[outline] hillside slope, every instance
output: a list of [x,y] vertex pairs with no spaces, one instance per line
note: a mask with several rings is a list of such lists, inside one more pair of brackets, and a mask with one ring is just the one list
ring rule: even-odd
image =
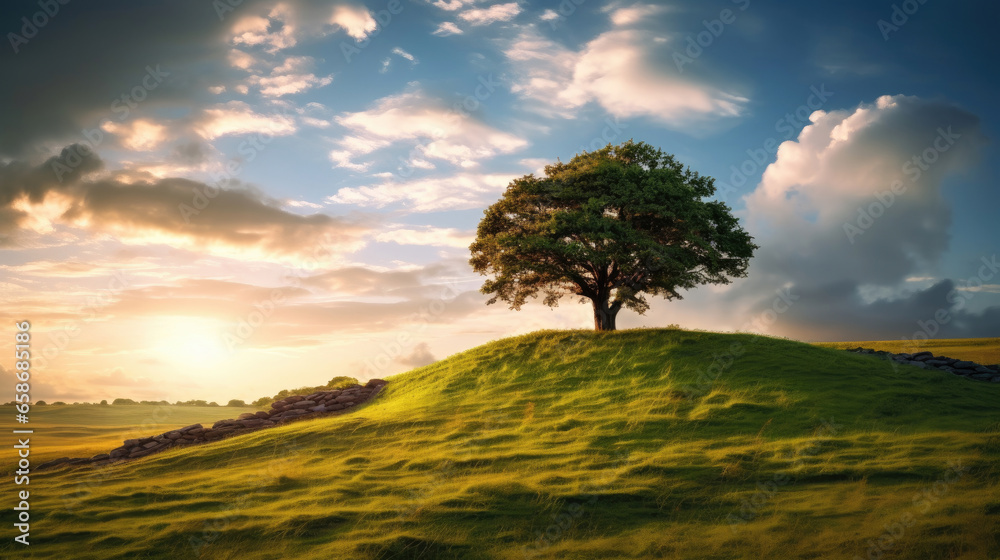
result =
[[392,378],[380,398],[350,415],[304,422],[104,469],[43,472],[32,477],[32,546],[0,543],[0,556],[33,558],[402,559],[464,558],[852,558],[876,553],[883,558],[994,558],[1000,556],[1000,422],[1000,384],[985,384],[801,343],[755,336],[661,330],[613,332],[549,331],[496,341]]

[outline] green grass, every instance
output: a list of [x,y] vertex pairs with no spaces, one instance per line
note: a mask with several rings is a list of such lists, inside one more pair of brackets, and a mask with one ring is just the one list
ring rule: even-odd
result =
[[[802,343],[756,336],[661,330],[612,332],[550,331],[497,341],[395,377],[378,399],[348,415],[302,422],[108,468],[43,472],[32,476],[32,547],[0,542],[0,557],[49,558],[373,559],[842,558],[866,557],[870,539],[882,538],[887,524],[898,534],[880,557],[898,559],[979,559],[1000,557],[1000,384],[987,384]],[[742,509],[749,519],[732,527],[728,521]],[[947,470],[954,460],[964,469],[956,480]],[[902,518],[908,527],[892,528]]]
[[985,365],[1000,364],[1000,338],[976,338],[974,339],[935,339],[924,341],[900,340],[890,341],[821,342],[815,344],[822,347],[840,349],[853,349],[859,347],[888,351],[896,353],[914,353],[924,351],[930,351],[936,355],[971,361]]

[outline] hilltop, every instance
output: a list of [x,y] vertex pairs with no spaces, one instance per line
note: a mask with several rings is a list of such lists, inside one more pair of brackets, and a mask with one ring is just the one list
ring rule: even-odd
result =
[[[749,335],[660,330],[612,332],[546,331],[500,340],[391,378],[381,396],[349,415],[299,422],[208,445],[164,452],[137,462],[90,471],[81,469],[38,474],[32,481],[33,545],[17,552],[27,558],[77,557],[100,558],[457,558],[852,558],[876,553],[883,558],[985,558],[999,555],[1000,503],[996,489],[1000,474],[1000,386],[792,341]],[[3,556],[15,545],[0,544]]]

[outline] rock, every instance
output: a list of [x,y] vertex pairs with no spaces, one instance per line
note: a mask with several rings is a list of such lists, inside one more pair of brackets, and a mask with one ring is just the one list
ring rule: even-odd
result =
[[324,392],[317,392],[312,394],[305,397],[305,400],[313,401],[317,401],[318,399],[324,395]]
[[245,420],[247,419],[256,418],[256,413],[251,413],[247,412],[249,413],[244,413],[240,414],[237,418],[237,420]]
[[293,409],[307,409],[317,405],[316,401],[307,400],[303,400],[293,404]]
[[1000,383],[1000,375],[997,375],[991,378],[991,382],[996,383]]
[[913,357],[913,355],[909,353],[900,353],[895,355],[898,357],[907,360],[911,360]]
[[264,411],[260,411],[256,413],[255,412],[255,417],[261,419],[267,419],[270,417],[270,413]]
[[137,439],[129,439],[124,441],[123,445],[125,446],[123,447],[133,447],[139,445],[139,440]]
[[933,354],[928,351],[921,351],[923,352],[918,352],[912,355],[911,359],[918,361],[924,361],[929,360],[933,358]]
[[978,366],[974,368],[974,371],[978,373],[994,373],[994,371],[984,366]]
[[183,433],[196,430],[202,429],[204,427],[200,424],[194,424],[180,429],[179,432]]
[[987,373],[975,373],[969,376],[972,379],[988,381],[993,378],[993,374]]
[[110,458],[110,454],[99,454],[94,456],[89,460],[94,461],[99,461],[106,460]]
[[955,368],[952,372],[958,375],[969,376],[970,376],[977,373],[972,369],[961,369]]
[[152,436],[150,437],[139,438],[138,443],[139,445],[143,445],[147,443],[151,442],[155,439]]
[[73,458],[65,462],[66,464],[73,465],[77,465],[90,463],[92,459],[84,458]]
[[120,447],[110,451],[109,455],[111,459],[116,459],[128,455],[128,449],[124,447]]
[[951,362],[937,358],[925,360],[928,365],[939,366],[950,365]]
[[223,420],[219,420],[212,425],[213,430],[226,426],[231,425],[238,425],[238,421],[233,419],[227,419]]
[[335,403],[327,405],[326,404],[326,408],[328,412],[334,411],[341,410],[346,407],[341,403]]
[[160,442],[151,441],[146,443],[142,445],[142,448],[146,449],[150,449],[158,447],[162,445]]
[[925,369],[929,367],[928,365],[923,362],[919,361],[911,361],[907,363],[909,365],[920,368],[921,369]]
[[327,408],[323,405],[319,405],[317,406],[311,407],[309,410],[313,412],[326,412]]
[[284,399],[287,404],[293,404],[301,401],[306,400],[305,397],[298,395],[294,395]]
[[70,461],[71,459],[68,457],[63,457],[43,463],[38,466],[37,469],[44,469],[59,465]]
[[953,368],[960,369],[973,369],[978,366],[974,362],[968,361],[957,361],[951,364]]
[[274,424],[268,420],[255,418],[243,420],[241,423],[244,427],[249,428],[255,428],[270,425]]
[[352,395],[342,394],[335,398],[333,402],[340,403],[353,402],[356,398]]

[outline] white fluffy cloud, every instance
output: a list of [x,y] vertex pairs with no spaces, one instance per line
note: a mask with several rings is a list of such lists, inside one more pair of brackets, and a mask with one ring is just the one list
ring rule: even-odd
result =
[[459,34],[463,34],[463,32],[455,23],[451,22],[442,22],[435,31],[432,32],[433,35],[440,36],[445,36]]
[[[782,143],[755,190],[745,197],[747,227],[760,247],[750,266],[748,278],[724,289],[704,288],[691,293],[690,300],[669,306],[670,321],[676,321],[678,313],[693,320],[687,326],[726,325],[733,329],[747,326],[748,319],[762,319],[753,329],[804,339],[839,340],[848,332],[851,340],[910,338],[924,324],[945,312],[949,320],[938,336],[986,336],[1000,326],[1000,307],[980,314],[957,302],[953,290],[963,291],[963,281],[941,278],[939,262],[949,245],[953,215],[943,195],[951,175],[971,168],[984,141],[977,116],[948,103],[898,95],[883,97],[852,109],[815,113],[796,139]],[[933,285],[915,285],[914,279],[931,281]],[[983,264],[975,261],[974,272]]]
[[279,136],[291,134],[296,131],[294,119],[286,115],[257,113],[247,104],[241,101],[232,101],[205,110],[195,125],[196,132],[204,138],[210,140],[226,135],[256,133],[263,133]]
[[464,167],[475,166],[478,161],[519,150],[527,146],[527,141],[516,135],[493,128],[472,116],[447,107],[441,102],[426,95],[418,90],[380,99],[370,110],[344,114],[336,118],[337,123],[350,130],[352,134],[338,142],[341,148],[331,153],[331,159],[340,166],[351,168],[367,168],[367,164],[354,162],[353,158],[397,142],[410,141],[414,160],[439,159]]
[[148,151],[158,148],[166,139],[167,126],[147,119],[137,119],[131,122],[117,123],[109,121],[102,125],[102,129],[119,136],[123,146],[131,150],[140,151]]
[[376,234],[373,238],[379,242],[391,242],[403,245],[412,245],[446,247],[466,248],[474,241],[475,231],[464,231],[453,228],[445,228],[428,226],[423,228],[401,227]]
[[378,184],[368,186],[343,188],[327,199],[327,202],[380,208],[393,204],[402,203],[415,212],[467,209],[480,207],[497,197],[517,174],[484,174],[458,173],[449,176],[431,177],[409,181],[401,181],[390,179]]
[[356,39],[363,39],[377,28],[377,23],[366,8],[362,5],[347,5],[336,7],[329,22],[345,30],[347,34]]
[[459,14],[459,18],[464,20],[474,25],[486,25],[501,21],[509,21],[516,17],[521,11],[521,7],[515,2],[501,4],[496,4],[486,8],[475,8],[464,11]]
[[636,117],[649,117],[669,126],[679,127],[705,121],[741,115],[748,98],[694,77],[691,73],[681,74],[670,61],[666,44],[654,40],[663,34],[659,31],[628,27],[645,20],[649,6],[616,10],[611,16],[614,26],[587,43],[580,50],[573,50],[543,36],[534,27],[527,27],[504,51],[513,64],[517,78],[512,91],[536,102],[541,111],[568,117],[575,116],[575,110],[591,102],[596,102],[613,115],[621,118]]

